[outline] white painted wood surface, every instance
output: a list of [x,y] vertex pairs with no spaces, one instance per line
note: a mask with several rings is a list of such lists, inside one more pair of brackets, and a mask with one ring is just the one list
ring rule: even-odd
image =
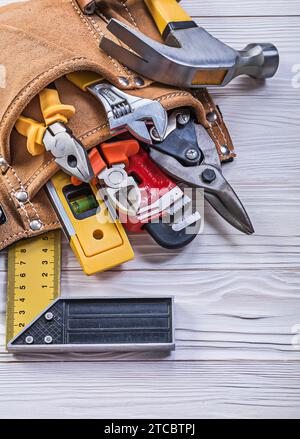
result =
[[[53,356],[27,356],[15,357],[6,353],[4,345],[5,327],[6,251],[0,254],[0,417],[101,417],[194,417],[198,418],[233,417],[300,417],[300,274],[300,153],[299,149],[300,129],[300,87],[294,69],[300,70],[300,0],[242,1],[238,0],[206,2],[187,0],[182,2],[199,22],[218,37],[240,49],[251,41],[272,41],[280,48],[281,64],[277,77],[263,84],[242,77],[225,89],[213,91],[231,131],[238,153],[238,159],[225,167],[225,172],[245,203],[256,229],[256,235],[249,237],[240,234],[227,225],[210,209],[206,207],[206,225],[204,234],[182,252],[163,251],[147,237],[133,236],[132,240],[136,253],[136,260],[122,267],[92,278],[84,277],[66,242],[64,248],[62,286],[64,295],[77,294],[101,295],[156,294],[176,295],[176,326],[177,350],[169,356],[154,354],[117,354]],[[0,1],[0,5],[10,1]]]

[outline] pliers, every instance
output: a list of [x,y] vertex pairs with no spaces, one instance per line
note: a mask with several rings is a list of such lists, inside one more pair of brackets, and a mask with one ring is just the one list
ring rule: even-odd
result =
[[74,115],[75,111],[74,107],[70,105],[63,105],[60,101],[59,95],[54,83],[52,83],[39,93],[40,106],[44,120],[44,124],[24,116],[20,116],[15,125],[16,130],[22,135],[27,137],[27,149],[33,156],[41,154],[46,150],[51,152],[60,168],[68,174],[76,177],[82,181],[89,182],[94,176],[92,168],[90,164],[86,150],[79,140],[73,135],[71,130],[66,125],[70,117]]
[[163,142],[156,142],[150,148],[150,156],[155,163],[168,174],[172,177],[192,187],[200,188],[204,189],[205,198],[220,215],[235,228],[246,234],[253,234],[254,230],[250,219],[246,211],[234,190],[223,175],[220,159],[214,143],[204,127],[196,122],[192,116],[187,118],[185,110],[185,117],[176,117],[182,123],[177,123],[177,128],[171,132]]

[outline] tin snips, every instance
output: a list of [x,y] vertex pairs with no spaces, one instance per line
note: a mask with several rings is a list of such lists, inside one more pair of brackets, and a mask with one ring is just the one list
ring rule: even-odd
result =
[[196,122],[192,115],[185,110],[183,118],[179,110],[177,110],[169,116],[169,126],[167,130],[167,136],[163,142],[157,141],[150,148],[150,157],[162,170],[175,179],[184,183],[190,187],[203,188],[205,194],[205,198],[218,213],[229,223],[234,227],[244,233],[249,235],[255,233],[250,219],[243,205],[235,192],[223,175],[220,159],[215,145],[204,127]]

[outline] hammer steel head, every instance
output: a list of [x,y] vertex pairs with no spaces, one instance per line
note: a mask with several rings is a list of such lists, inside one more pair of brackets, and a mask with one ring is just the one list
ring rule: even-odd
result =
[[107,29],[132,50],[122,47],[104,36],[100,43],[100,48],[133,70],[155,81],[174,86],[193,88],[205,87],[210,85],[219,86],[227,85],[234,78],[243,74],[257,78],[270,78],[276,73],[279,63],[279,54],[275,46],[271,44],[250,44],[244,50],[238,51],[232,48],[211,35],[204,28],[194,27],[189,29],[175,30],[170,33],[164,45],[155,41],[138,31],[117,20],[113,19],[108,24]]

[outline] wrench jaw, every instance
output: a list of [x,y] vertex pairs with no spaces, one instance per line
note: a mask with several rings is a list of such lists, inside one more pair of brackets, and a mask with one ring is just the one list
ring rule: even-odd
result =
[[153,124],[160,139],[163,140],[165,136],[168,124],[168,119],[167,112],[159,102],[141,98],[124,92],[120,90],[108,83],[99,83],[88,87],[88,89],[102,104],[106,111],[111,133],[117,135],[126,130],[139,140],[147,144],[152,144],[152,138],[148,128],[148,124]]
[[119,119],[110,119],[110,128],[112,133],[119,134],[121,129],[127,130],[136,138],[140,141],[149,145],[151,145],[153,141],[150,132],[151,125],[153,125],[156,131],[158,137],[162,142],[165,137],[168,123],[166,110],[157,102],[151,103],[149,100],[149,106],[144,108],[140,107],[133,111],[132,115],[126,116],[122,119],[122,126]]
[[[159,102],[155,101],[151,101],[153,102],[149,105],[149,109],[151,112],[151,117],[157,134],[160,140],[163,141],[166,136],[166,134],[168,126],[168,116],[166,111],[162,105]],[[153,140],[151,136],[151,140],[151,144]]]
[[[127,130],[138,140],[147,144],[151,144],[152,140],[148,129],[144,120],[137,120],[133,122],[132,122],[127,125],[123,127]],[[118,133],[119,129],[116,129],[115,132]],[[112,129],[113,124],[112,123],[111,128]]]
[[[166,135],[168,124],[168,120],[167,113],[159,102],[147,100],[143,100],[144,104],[139,107],[139,106],[133,111],[132,116],[128,116],[129,122],[127,124],[127,128],[130,133],[144,143],[151,145],[153,141],[150,132],[147,122],[152,123],[155,129],[155,132],[160,140],[163,141]],[[129,120],[133,118],[136,119],[131,122]]]

